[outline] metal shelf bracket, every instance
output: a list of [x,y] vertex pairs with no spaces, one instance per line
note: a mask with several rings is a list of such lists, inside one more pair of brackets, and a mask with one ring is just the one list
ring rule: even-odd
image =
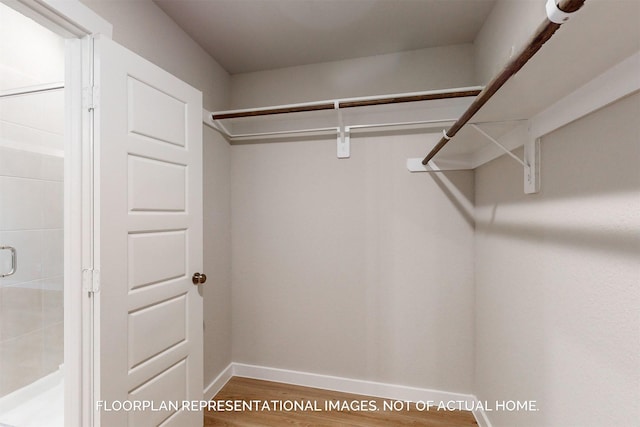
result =
[[536,138],[531,132],[529,127],[529,129],[524,146],[524,161],[527,166],[524,169],[524,192],[527,194],[534,194],[540,192],[540,138]]
[[[494,144],[502,151],[522,166],[524,171],[524,193],[529,194],[539,193],[540,189],[540,137],[535,137],[531,129],[531,122],[529,122],[527,129],[527,138],[524,144],[524,161],[514,154],[506,147],[475,124],[468,124],[474,129]],[[409,158],[407,161],[407,167],[410,172],[439,172],[453,170],[467,170],[472,169],[476,166],[467,162],[454,161],[442,159],[434,160],[430,160],[427,165],[422,165],[422,159],[416,158]]]
[[527,138],[524,144],[524,160],[522,160],[494,138],[485,132],[475,124],[470,124],[470,126],[502,150],[506,154],[523,166],[524,172],[524,193],[529,194],[539,193],[540,189],[540,139],[532,136],[530,123],[528,127]]

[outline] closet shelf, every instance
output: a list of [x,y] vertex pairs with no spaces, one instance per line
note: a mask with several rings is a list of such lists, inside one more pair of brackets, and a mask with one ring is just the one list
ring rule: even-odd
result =
[[451,89],[378,96],[339,99],[330,101],[324,101],[304,103],[249,109],[236,110],[212,113],[213,120],[219,120],[270,115],[305,112],[324,110],[336,110],[348,108],[395,104],[410,102],[428,101],[475,96],[481,92],[482,87],[467,87],[465,88]]
[[274,141],[287,137],[310,135],[336,135],[338,158],[346,158],[350,156],[350,135],[355,132],[370,132],[386,128],[401,128],[440,129],[456,121],[483,88],[479,86],[439,90],[341,99],[238,110],[211,112],[205,111],[203,116],[205,123],[222,133],[229,141],[234,142],[251,140]]
[[[455,140],[445,146],[426,166],[422,165],[425,152],[417,151],[407,163],[408,170],[433,172],[476,168],[524,145],[527,158],[522,161],[529,165],[525,170],[525,192],[536,192],[538,182],[527,182],[527,173],[535,173],[539,165],[528,161],[537,158],[539,138],[598,109],[640,90],[640,55],[636,41],[626,36],[627,31],[610,31],[610,22],[616,22],[628,30],[636,23],[620,14],[620,8],[612,8],[603,3],[587,3],[569,24],[563,26],[513,77],[508,79],[455,135]],[[445,131],[459,119],[478,96],[469,94],[441,99],[419,100],[411,97],[427,96],[480,91],[482,87],[472,87],[374,97],[335,100],[233,111],[203,112],[203,121],[226,136],[231,143],[249,140],[276,142],[301,136],[320,135],[336,135],[338,158],[346,158],[350,156],[349,143],[351,134],[378,131],[384,127],[412,129],[425,140],[425,150],[435,147]],[[582,0],[562,0],[563,8],[570,3],[576,8]],[[548,6],[552,11],[560,6],[549,0]],[[616,46],[616,50],[607,50],[605,56],[602,46]],[[593,42],[594,35],[598,35],[598,43]]]
[[[426,166],[422,165],[424,152],[417,151],[407,163],[408,170],[431,172],[474,169],[520,147],[525,147],[525,192],[537,192],[538,181],[528,182],[527,175],[537,172],[538,139],[567,124],[640,90],[640,55],[636,41],[625,36],[626,31],[612,32],[607,23],[619,21],[623,25],[632,26],[631,20],[620,21],[619,10],[596,2],[585,7],[549,41],[472,116],[467,124],[476,124],[478,128],[469,125],[461,127],[452,142],[444,147]],[[203,111],[203,121],[223,134],[232,142],[251,140],[275,142],[311,135],[336,135],[338,158],[346,158],[350,156],[349,143],[352,134],[378,131],[384,127],[411,129],[424,138],[426,150],[436,145],[446,130],[460,118],[477,97],[481,87],[470,87],[383,96],[345,99],[242,110],[215,112]],[[602,46],[616,46],[615,50],[603,55]],[[598,43],[593,43],[592,34],[598,34]]]
[[[456,134],[455,143],[447,144],[427,166],[421,165],[421,152],[415,152],[416,158],[409,160],[407,166],[410,171],[427,171],[431,172],[474,169],[519,147],[619,99],[640,90],[640,52],[635,52],[612,67],[610,62],[594,54],[589,56],[590,60],[565,65],[560,73],[555,65],[562,56],[567,43],[556,43],[550,45],[532,60],[530,65],[519,72],[516,78],[506,83],[468,123],[478,126],[465,126]],[[231,143],[245,141],[277,142],[302,136],[317,135],[336,135],[339,149],[339,157],[348,157],[349,153],[344,147],[352,133],[376,132],[382,128],[413,129],[425,138],[425,144],[435,146],[447,125],[453,124],[474,100],[474,96],[447,96],[448,94],[481,91],[481,86],[445,90],[393,95],[386,97],[368,97],[241,110],[223,111],[212,113],[203,109],[203,122],[223,134]],[[374,100],[407,99],[418,96],[431,96],[435,94],[444,95],[441,99],[434,99],[393,103],[386,102],[335,109],[336,103],[368,103]],[[332,109],[310,110],[318,105],[333,105]],[[582,80],[571,78],[578,70]],[[553,80],[554,86],[541,84]],[[304,111],[285,111],[297,108]],[[573,35],[568,30],[564,34]]]
[[[425,144],[434,144],[445,129],[457,121],[484,87],[474,86],[428,91],[341,99],[255,108],[212,112],[203,110],[203,122],[223,134],[231,143],[247,141],[276,142],[288,139],[321,135],[336,135],[337,158],[350,158],[350,140],[352,135],[377,132],[383,130],[412,130],[425,136]],[[456,144],[449,145],[438,158],[438,168],[426,169],[430,171],[469,169],[477,167],[477,157],[489,149],[494,158],[499,154],[490,142],[465,128],[456,139]],[[469,123],[481,125],[484,130],[498,138],[522,124],[523,120],[510,118],[505,120],[495,116],[487,120],[473,120]]]
[[231,141],[271,137],[281,135],[303,133],[326,133],[377,127],[429,123],[435,120],[439,122],[455,120],[461,112],[471,103],[473,98],[481,91],[483,87],[470,87],[365,97],[349,98],[247,109],[224,111],[209,113],[209,124],[217,128]]

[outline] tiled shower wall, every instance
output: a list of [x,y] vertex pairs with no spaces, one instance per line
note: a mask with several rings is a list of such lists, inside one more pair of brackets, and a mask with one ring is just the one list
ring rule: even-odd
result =
[[[16,248],[18,269],[14,275],[0,279],[0,397],[18,389],[58,369],[63,360],[63,158],[8,148],[0,147],[0,246],[11,246]],[[0,271],[5,272],[10,269],[10,251],[0,251]]]

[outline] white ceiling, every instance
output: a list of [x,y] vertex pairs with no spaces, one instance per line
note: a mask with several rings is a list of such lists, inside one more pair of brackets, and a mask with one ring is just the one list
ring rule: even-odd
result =
[[153,0],[159,6],[231,74],[279,68],[432,47],[472,42],[496,0],[195,0]]

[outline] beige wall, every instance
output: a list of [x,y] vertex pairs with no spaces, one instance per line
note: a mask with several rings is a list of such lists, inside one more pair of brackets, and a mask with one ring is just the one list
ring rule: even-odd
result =
[[[360,379],[470,393],[473,373],[473,267],[472,172],[460,172],[439,176],[406,173],[405,158],[423,155],[429,140],[437,141],[439,134],[421,131],[352,135],[352,158],[337,160],[335,138],[299,140],[290,139],[275,143],[232,145],[232,156],[233,361],[245,363]],[[232,107],[246,107],[365,95],[447,88],[474,85],[473,45],[462,45],[252,73],[232,76]]]
[[[204,223],[204,269],[209,278],[207,285],[203,287],[204,297],[204,383],[205,387],[231,362],[230,311],[231,268],[230,261],[230,227],[229,166],[230,146],[218,133],[204,127],[204,204],[205,208]],[[82,1],[112,24],[114,40],[180,78],[203,92],[205,108],[212,110],[227,108],[229,89],[229,76],[214,60],[161,10],[149,0],[123,1]]]
[[474,47],[470,44],[452,46],[417,50],[376,56],[250,73],[236,74],[231,77],[231,100],[230,104],[232,108],[245,108],[359,96],[378,95],[476,85],[474,73]]
[[498,0],[492,10],[477,36],[474,42],[475,52],[475,72],[480,84],[486,84],[501,70],[513,54],[524,46],[539,25],[546,17],[543,0]]
[[526,197],[522,191],[522,168],[504,156],[476,170],[476,358],[474,391],[481,400],[538,400],[539,412],[493,412],[488,414],[494,426],[629,426],[636,425],[640,399],[640,246],[640,127],[637,120],[640,115],[640,95],[636,94],[550,134],[542,140],[542,190],[540,194]]
[[471,392],[473,341],[473,267],[472,172],[457,172],[439,176],[406,173],[405,159],[422,153],[428,140],[437,140],[438,134],[389,134],[352,137],[352,157],[347,160],[336,160],[335,139],[284,143],[236,145],[232,147],[233,279],[233,361],[324,374],[460,392]]
[[205,126],[203,135],[205,144],[203,161],[204,165],[204,268],[208,278],[207,284],[203,286],[204,298],[204,341],[205,387],[231,363],[232,342],[231,333],[231,197],[230,175],[231,151],[228,142],[212,129]]
[[150,0],[119,1],[115,0],[80,0],[113,25],[113,40],[119,43],[203,92],[204,107],[210,110],[224,109],[228,107],[229,93],[229,74],[158,7]]
[[[518,93],[529,98],[538,96],[536,92],[552,91],[556,96],[548,96],[546,104],[538,107],[546,107],[549,103],[566,95],[633,54],[640,49],[639,19],[640,15],[640,3],[636,0],[588,0],[566,25],[562,25],[537,54],[524,66],[523,71],[534,69],[543,61],[547,64],[552,64],[557,72],[552,75],[538,73],[545,78],[537,80],[532,73],[523,81],[517,74],[506,85],[518,88]],[[513,54],[521,50],[539,27],[546,21],[545,0],[497,0],[482,28],[474,40],[476,76],[480,84],[485,84],[501,70]],[[574,71],[568,73],[566,67]]]
[[[439,175],[406,173],[405,158],[421,156],[432,134],[386,133],[353,136],[351,160],[336,160],[334,138],[229,146],[217,134],[205,128],[205,266],[211,282],[205,289],[205,385],[230,361],[476,394],[483,400],[537,399],[542,410],[536,413],[489,413],[493,425],[632,425],[638,410],[638,305],[638,211],[638,106],[637,94],[556,132],[543,140],[543,193],[532,196],[522,195],[522,169],[505,156],[472,172],[456,172]],[[204,91],[207,109],[241,108],[345,97],[466,86],[487,81],[544,16],[537,2],[500,1],[474,44],[229,76],[154,5],[148,1],[87,3],[114,25],[114,39]]]

